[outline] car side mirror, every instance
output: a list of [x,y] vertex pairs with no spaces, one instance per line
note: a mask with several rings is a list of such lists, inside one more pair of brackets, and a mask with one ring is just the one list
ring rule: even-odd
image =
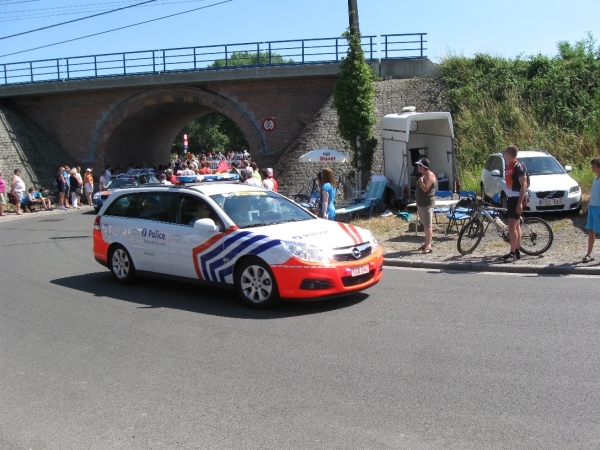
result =
[[500,177],[501,175],[500,176],[500,171],[496,169],[495,169],[491,171],[491,176]]
[[567,165],[565,166],[564,167],[565,171],[568,173],[572,171],[572,169],[573,171],[572,166]]
[[219,228],[213,220],[209,218],[203,218],[205,219],[200,219],[194,222],[193,228],[201,231],[218,232]]

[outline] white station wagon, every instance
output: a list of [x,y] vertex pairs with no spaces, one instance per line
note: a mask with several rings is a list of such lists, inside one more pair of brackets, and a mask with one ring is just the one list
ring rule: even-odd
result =
[[[119,190],[112,193],[104,203],[95,220],[93,234],[95,259],[110,270],[114,278],[121,283],[131,283],[136,273],[146,273],[232,288],[245,303],[253,307],[264,308],[274,305],[281,299],[318,299],[361,291],[377,283],[383,276],[383,249],[370,231],[347,224],[320,219],[282,195],[247,185],[204,181],[182,186],[146,186]],[[208,175],[200,180],[212,179]]]
[[[529,201],[524,211],[535,212],[546,212],[577,211],[581,208],[582,192],[580,186],[568,173],[573,169],[569,166],[563,167],[555,158],[545,151],[519,151],[517,159],[525,164],[529,173],[531,185],[528,189]],[[481,178],[481,188],[482,198],[487,199],[492,198],[498,193],[501,206],[506,208],[506,194],[505,171],[506,163],[501,152],[489,156],[482,171]]]

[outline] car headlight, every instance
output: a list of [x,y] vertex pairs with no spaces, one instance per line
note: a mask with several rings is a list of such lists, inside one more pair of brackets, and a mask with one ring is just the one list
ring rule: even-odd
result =
[[368,240],[371,246],[372,250],[372,252],[374,252],[378,249],[380,245],[377,239],[372,232],[369,231],[368,234]]
[[303,261],[325,263],[329,263],[329,260],[326,254],[320,249],[315,246],[301,242],[289,241],[281,241],[283,248],[291,255]]
[[571,187],[569,190],[569,194],[575,194],[580,192],[581,190],[579,185],[578,185]]
[[101,194],[102,193],[98,192],[93,195],[93,199],[97,200],[101,198]]

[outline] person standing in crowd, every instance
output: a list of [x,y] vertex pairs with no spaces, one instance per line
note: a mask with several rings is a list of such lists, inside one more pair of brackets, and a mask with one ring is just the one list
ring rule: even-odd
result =
[[273,170],[272,168],[267,168],[268,178],[272,180],[274,186],[272,190],[275,192],[278,192],[278,184],[276,180],[274,179]]
[[257,187],[262,187],[262,183],[252,176],[252,171],[249,169],[246,169],[242,170],[241,175],[242,183],[245,184]]
[[252,177],[259,181],[260,182],[262,182],[262,178],[258,169],[256,162],[251,162],[250,165],[249,165],[252,171]]
[[274,191],[274,183],[272,178],[269,178],[268,173],[268,169],[264,168],[261,170],[262,180],[262,187],[271,191]]
[[105,168],[105,174],[106,182],[107,184],[110,180],[112,176],[111,171],[111,167],[110,165],[106,165]]
[[77,165],[76,170],[76,176],[79,182],[79,186],[76,191],[77,193],[77,202],[80,207],[81,203],[81,199],[83,192],[83,182],[81,174],[81,167]]
[[586,228],[588,231],[588,238],[587,253],[582,261],[584,264],[595,260],[591,255],[595,240],[596,233],[600,233],[600,157],[596,157],[591,160],[591,168],[596,176],[593,181],[590,198],[586,205],[582,209],[582,213],[588,212]]
[[232,161],[230,165],[230,169],[229,173],[232,174],[236,174],[239,176],[240,176],[240,172],[238,168],[238,164],[236,161]]
[[70,207],[70,183],[69,185],[70,170],[69,166],[65,166],[64,169],[63,175],[65,179],[66,184],[65,193],[65,207],[68,208]]
[[5,216],[4,211],[4,206],[7,202],[6,195],[6,184],[4,179],[3,178],[3,174],[1,170],[0,171],[0,216]]
[[67,183],[64,176],[64,172],[65,168],[64,167],[60,167],[57,174],[56,183],[59,198],[58,200],[59,206],[58,210],[66,210],[66,203],[65,199],[66,187]]
[[92,170],[91,168],[87,168],[85,173],[83,177],[84,189],[86,196],[87,205],[90,206],[92,205],[93,185],[93,179]]
[[14,172],[11,183],[11,193],[15,196],[16,200],[16,214],[21,215],[22,213],[20,208],[26,188],[24,183],[21,177],[21,172],[18,167]]
[[503,257],[504,262],[513,262],[521,258],[519,249],[521,240],[521,231],[520,218],[523,212],[523,208],[527,198],[527,169],[524,163],[517,160],[518,149],[516,145],[510,145],[502,152],[507,165],[505,172],[505,176],[507,201],[508,226],[510,241],[510,252]]
[[321,188],[322,194],[322,209],[323,218],[329,220],[335,220],[336,215],[335,208],[335,197],[337,193],[337,186],[332,169],[327,167],[322,170],[322,181],[323,183]]
[[202,175],[208,175],[212,174],[212,170],[210,168],[210,161],[205,161],[202,164],[203,167],[199,170],[199,174]]
[[102,191],[106,189],[106,185],[108,181],[106,179],[106,173],[107,172],[103,171],[100,176],[99,179],[99,190]]
[[430,162],[427,158],[423,158],[416,164],[421,175],[417,180],[415,190],[417,210],[419,218],[424,227],[425,243],[419,248],[424,255],[432,252],[433,222],[433,211],[435,202],[436,176],[430,169]]
[[72,168],[70,172],[69,180],[69,184],[71,196],[71,207],[79,209],[79,206],[77,202],[78,198],[77,190],[81,187],[77,176],[77,172],[76,168]]

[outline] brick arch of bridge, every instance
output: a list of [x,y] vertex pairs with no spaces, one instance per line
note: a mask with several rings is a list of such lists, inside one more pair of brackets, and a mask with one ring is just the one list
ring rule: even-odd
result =
[[142,92],[127,99],[111,110],[104,121],[98,126],[92,145],[92,158],[102,165],[109,164],[124,167],[129,163],[159,164],[168,162],[173,141],[184,126],[198,117],[211,112],[220,112],[234,121],[244,134],[249,144],[249,152],[263,155],[266,151],[266,141],[260,125],[256,123],[252,114],[233,101],[221,95],[200,88],[175,88],[165,89],[161,88]]

